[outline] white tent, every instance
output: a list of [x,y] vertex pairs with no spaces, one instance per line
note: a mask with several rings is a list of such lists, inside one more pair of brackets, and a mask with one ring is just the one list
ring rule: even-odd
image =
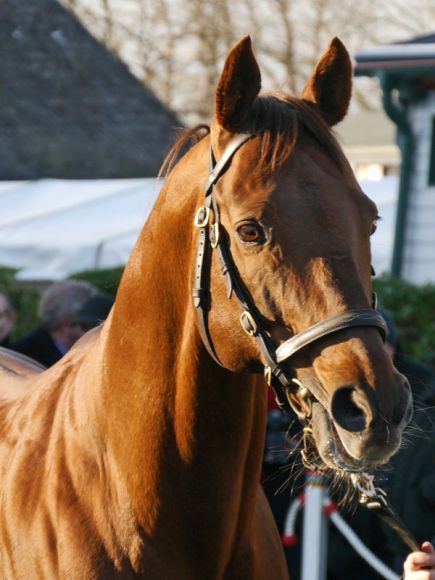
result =
[[379,274],[389,271],[391,264],[394,240],[396,214],[399,182],[398,177],[394,176],[388,176],[378,181],[361,181],[360,185],[365,193],[376,203],[381,218],[378,222],[376,231],[371,238],[372,260],[373,265],[377,274]]
[[[124,265],[159,193],[160,183],[155,179],[76,181],[52,180],[46,179],[32,182],[0,182],[0,266],[18,268],[17,280],[57,280],[75,272],[91,269],[98,269]],[[382,217],[372,241],[373,261],[377,273],[387,270],[390,264],[397,193],[397,178],[389,177],[377,182],[361,182],[363,189],[377,204]]]
[[160,185],[157,179],[143,179],[82,181],[44,180],[32,182],[0,182],[0,265],[20,269],[16,276],[19,280],[57,280],[77,271],[106,268],[125,265],[139,232],[145,222],[159,192]]

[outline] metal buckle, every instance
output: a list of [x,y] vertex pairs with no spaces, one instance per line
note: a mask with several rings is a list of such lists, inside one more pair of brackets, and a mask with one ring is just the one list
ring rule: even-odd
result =
[[[312,395],[310,391],[303,384],[300,380],[296,378],[292,378],[292,382],[298,386],[298,390],[294,394],[290,393],[288,398],[294,397],[300,407],[300,409],[295,410],[295,407],[292,406],[293,410],[295,411],[299,418],[303,417],[305,420],[310,418],[312,414]],[[301,408],[303,411],[302,413]]]
[[369,498],[373,498],[377,495],[377,491],[374,482],[374,475],[364,472],[360,473],[351,473],[351,479],[352,483],[357,490],[362,494]]
[[[250,312],[248,311],[243,311],[240,317],[240,321],[243,329],[248,336],[254,336],[257,332],[257,325]],[[250,328],[245,327],[244,320],[252,327]]]
[[374,476],[365,472],[355,473],[351,474],[351,482],[360,494],[359,502],[364,505],[369,509],[379,509],[383,507],[388,507],[385,491],[374,485]]
[[210,208],[202,206],[203,207],[198,208],[194,220],[194,225],[199,228],[203,228],[204,227],[208,224],[210,216]]
[[216,223],[213,223],[211,227],[210,242],[212,248],[215,249],[217,246],[219,242],[219,238],[220,232],[219,227],[219,223],[215,222]]

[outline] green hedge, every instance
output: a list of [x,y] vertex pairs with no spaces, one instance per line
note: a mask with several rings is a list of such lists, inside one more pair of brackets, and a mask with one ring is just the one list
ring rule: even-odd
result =
[[94,271],[86,271],[75,274],[70,278],[86,281],[91,283],[101,291],[108,294],[115,295],[123,272],[123,268],[116,268]]
[[[435,359],[435,285],[414,286],[399,279],[392,279],[386,276],[382,276],[374,280],[374,284],[381,306],[391,311],[397,326],[398,334],[404,352],[420,361],[433,363]],[[10,294],[19,314],[18,324],[14,334],[19,335],[33,327],[37,323],[36,314],[39,292],[31,287],[17,287],[13,280],[14,270],[2,268],[0,272],[0,283]],[[82,272],[70,277],[90,282],[103,292],[115,295],[123,271],[122,267],[104,270]]]
[[396,324],[399,338],[404,353],[422,362],[434,364],[435,360],[435,284],[416,286],[399,279],[392,279],[386,276],[382,276],[374,280],[374,286],[379,298],[379,305],[389,310],[392,314]]

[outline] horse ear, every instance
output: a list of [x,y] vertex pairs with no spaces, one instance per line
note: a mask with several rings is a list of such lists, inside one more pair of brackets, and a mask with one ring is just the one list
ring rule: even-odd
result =
[[345,47],[339,39],[335,36],[330,43],[327,49],[317,64],[302,93],[303,98],[316,104],[322,115],[331,127],[341,121],[345,116],[347,112],[351,96],[352,84],[352,64],[348,52]]
[[227,56],[224,66],[216,91],[216,119],[222,128],[232,132],[236,132],[242,129],[250,114],[252,105],[261,88],[261,75],[260,70],[252,50],[250,37],[246,36],[237,43]]

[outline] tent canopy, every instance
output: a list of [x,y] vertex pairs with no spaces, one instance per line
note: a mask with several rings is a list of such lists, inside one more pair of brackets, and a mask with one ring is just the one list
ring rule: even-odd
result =
[[20,269],[15,278],[23,281],[32,280],[58,280],[78,271],[107,268],[125,265],[139,232],[146,220],[159,192],[160,186],[158,180],[151,178],[140,179],[84,181],[44,180],[25,182],[0,182],[0,265]]
[[[125,265],[141,229],[151,210],[159,192],[161,185],[157,179],[147,178],[143,179],[101,180],[60,180],[48,179],[20,182],[0,182],[0,265],[20,269],[15,278],[23,281],[38,280],[58,280],[77,272],[92,269],[101,269]],[[391,258],[398,182],[396,177],[389,177],[377,182],[361,182],[362,189],[377,203],[382,218],[372,239],[373,264],[378,273],[388,270]]]

